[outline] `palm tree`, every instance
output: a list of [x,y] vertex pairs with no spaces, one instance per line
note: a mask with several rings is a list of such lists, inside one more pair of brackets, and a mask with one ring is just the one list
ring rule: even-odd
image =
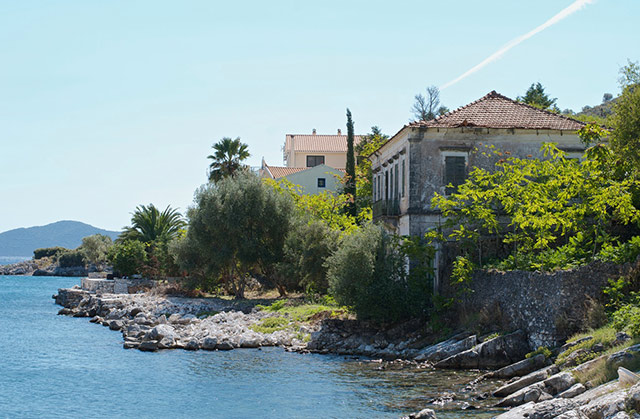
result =
[[138,206],[132,215],[131,224],[133,225],[125,227],[123,233],[119,236],[118,241],[131,240],[137,240],[146,243],[153,243],[157,241],[168,241],[176,237],[180,231],[186,224],[182,216],[177,210],[168,206],[164,211],[160,212],[152,203],[148,206],[142,205]]
[[249,157],[248,146],[240,141],[240,136],[233,140],[229,137],[225,137],[211,147],[215,150],[214,154],[206,157],[213,160],[209,167],[209,180],[214,183],[225,177],[234,175],[239,169],[243,168],[241,162]]

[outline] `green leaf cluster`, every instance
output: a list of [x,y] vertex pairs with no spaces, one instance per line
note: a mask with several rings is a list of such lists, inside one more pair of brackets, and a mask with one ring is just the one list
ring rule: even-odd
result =
[[[433,256],[433,248],[425,247],[419,249],[419,243],[413,242],[408,238],[401,238],[389,235],[381,226],[370,224],[351,234],[343,237],[340,246],[327,260],[330,291],[340,305],[351,307],[361,319],[367,319],[379,322],[392,322],[423,314],[431,306],[432,275],[423,275]],[[407,262],[410,255],[413,264],[417,264],[416,269],[408,270]],[[422,255],[422,260],[417,258]]]
[[444,225],[447,239],[457,241],[460,245],[463,255],[481,265],[486,261],[482,256],[483,241],[499,239],[507,250],[507,257],[502,259],[500,267],[507,269],[552,270],[586,262],[596,256],[601,248],[617,239],[611,232],[614,225],[636,224],[640,219],[640,212],[633,204],[633,191],[640,185],[632,178],[617,179],[611,176],[612,153],[606,145],[600,144],[589,149],[582,160],[570,159],[552,143],[545,143],[542,148],[545,159],[509,157],[498,162],[494,171],[476,168],[470,173],[467,181],[450,196],[435,194],[431,204],[440,210],[447,220]]

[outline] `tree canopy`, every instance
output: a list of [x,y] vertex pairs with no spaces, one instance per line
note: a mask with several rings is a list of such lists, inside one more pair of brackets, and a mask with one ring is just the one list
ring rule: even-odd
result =
[[243,298],[247,279],[252,274],[264,274],[269,272],[282,258],[285,239],[288,233],[294,206],[289,196],[278,192],[251,173],[240,173],[235,176],[224,178],[214,184],[205,185],[196,194],[196,205],[187,212],[189,223],[186,236],[177,246],[180,265],[184,269],[202,276],[204,280],[222,281],[227,290],[239,298]]
[[630,62],[620,70],[620,77],[619,81],[623,92],[613,105],[614,114],[610,118],[611,132],[610,137],[611,145],[619,159],[621,164],[627,173],[632,173],[639,174],[640,156],[640,66],[636,63]]
[[209,167],[209,181],[216,182],[227,176],[234,176],[238,171],[244,167],[242,162],[247,159],[250,155],[247,144],[242,143],[239,136],[234,140],[228,137],[225,137],[211,147],[215,150],[214,154],[207,156],[207,158],[212,160]]
[[123,232],[118,239],[118,241],[131,240],[135,240],[147,243],[151,243],[157,241],[168,241],[176,237],[185,224],[181,214],[177,210],[168,206],[161,213],[152,203],[147,206],[143,205],[138,206],[132,215],[131,224],[133,225],[125,227]]
[[518,96],[517,100],[526,104],[532,106],[545,110],[550,110],[556,112],[560,112],[556,104],[557,98],[550,98],[548,94],[546,93],[544,88],[540,82],[537,83],[532,83],[530,87],[527,90],[523,97]]

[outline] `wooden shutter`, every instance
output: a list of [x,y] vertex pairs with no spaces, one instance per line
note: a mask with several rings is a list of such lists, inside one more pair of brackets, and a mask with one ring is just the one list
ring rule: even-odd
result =
[[451,184],[453,188],[447,186],[446,193],[449,194],[454,192],[457,190],[457,186],[465,182],[466,174],[466,160],[464,156],[445,156],[445,185]]

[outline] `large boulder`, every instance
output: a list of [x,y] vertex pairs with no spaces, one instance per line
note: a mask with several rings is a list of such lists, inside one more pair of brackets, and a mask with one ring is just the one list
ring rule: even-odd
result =
[[588,417],[595,419],[607,419],[611,418],[619,412],[624,412],[627,407],[627,390],[620,390],[604,395],[592,400],[587,404],[581,407],[580,411]]
[[173,340],[177,339],[177,335],[173,327],[167,324],[159,324],[151,329],[146,335],[145,339],[150,340],[160,340],[164,338],[172,339]]
[[503,407],[519,406],[528,402],[536,402],[548,399],[568,389],[575,384],[576,380],[569,372],[561,372],[550,377],[542,381],[532,384],[517,391],[501,400],[496,406]]
[[485,378],[496,378],[507,379],[519,376],[523,376],[540,369],[547,364],[547,359],[544,354],[539,354],[533,357],[528,358],[502,368],[496,371],[491,372],[485,375]]
[[529,347],[526,335],[523,331],[518,331],[513,333],[491,339],[480,344],[471,349],[462,352],[447,358],[435,364],[436,368],[473,369],[499,368],[507,366],[524,358],[529,351]]
[[470,349],[477,345],[477,338],[475,334],[461,339],[457,338],[453,338],[428,347],[424,349],[422,349],[414,359],[420,362],[426,361],[433,362],[437,362],[449,357]]
[[570,399],[557,399],[557,398],[538,403],[530,402],[497,416],[495,419],[521,419],[525,418],[530,419],[553,419],[567,412],[577,409],[579,405],[578,403]]
[[511,383],[505,385],[496,390],[493,395],[497,397],[503,397],[511,394],[528,386],[545,380],[559,371],[558,366],[552,365],[529,374]]

